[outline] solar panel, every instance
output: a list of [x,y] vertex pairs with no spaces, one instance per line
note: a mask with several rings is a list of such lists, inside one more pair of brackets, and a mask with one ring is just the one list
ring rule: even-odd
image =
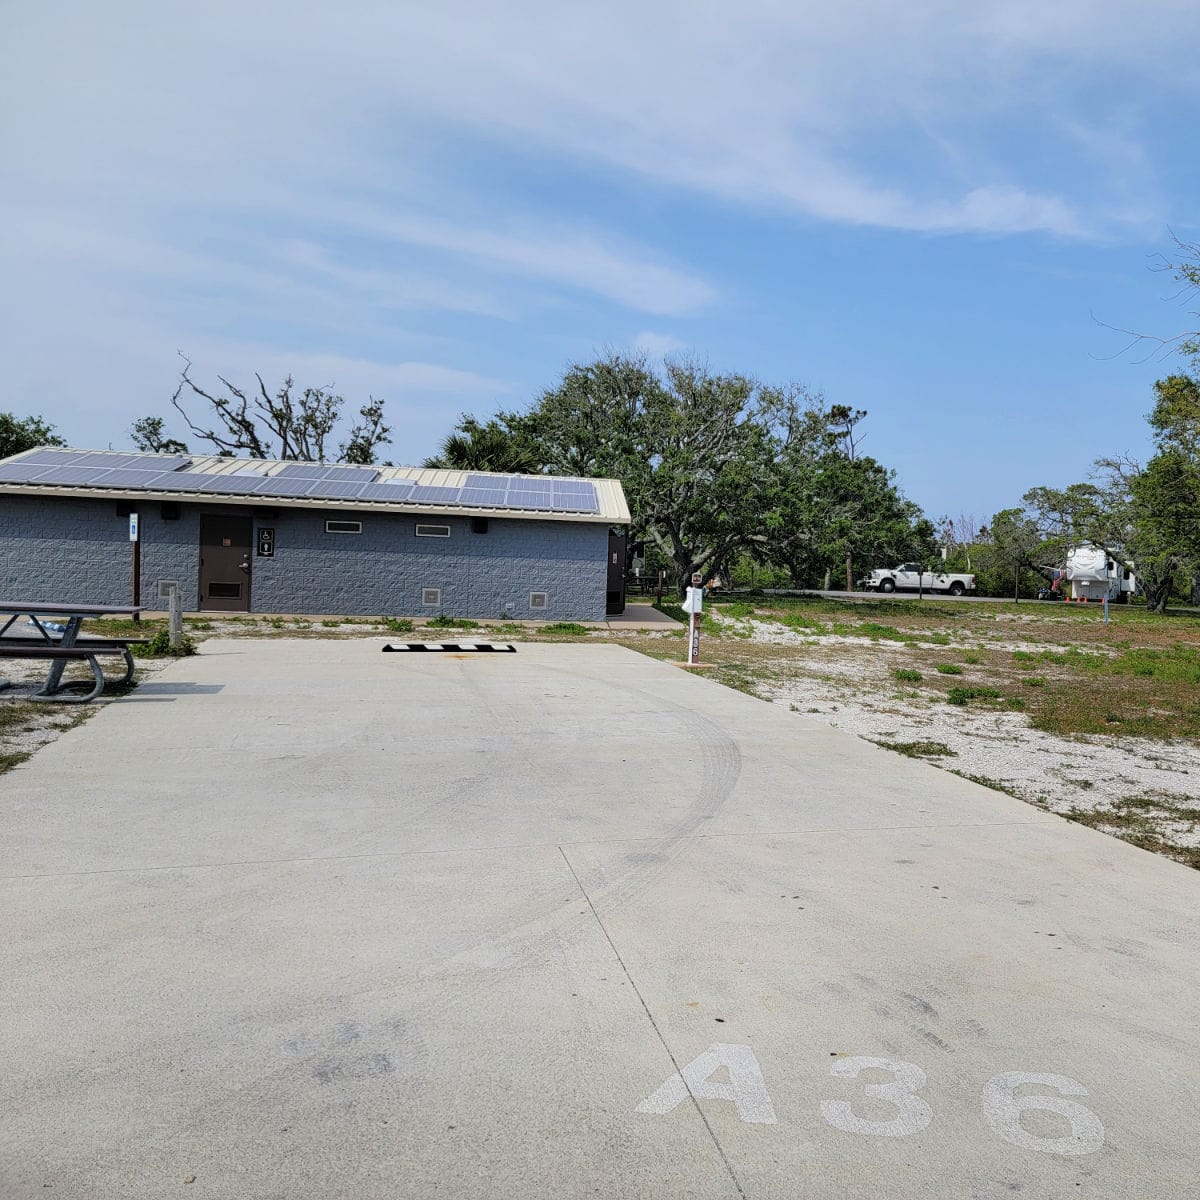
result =
[[337,465],[328,468],[324,477],[329,480],[350,481],[358,481],[363,483],[374,482],[380,473],[377,468],[367,466],[347,465]]
[[39,449],[29,453],[19,461],[23,464],[39,464],[44,466],[55,465],[72,465],[76,456],[66,451],[47,449]]
[[175,471],[165,473],[154,478],[147,486],[152,486],[154,490],[187,491],[200,491],[205,490],[205,485],[218,481],[223,481],[229,477],[207,473]]
[[458,504],[461,488],[442,486],[423,486],[419,485],[413,487],[411,495],[407,499],[416,502],[420,502],[444,504]]
[[489,507],[504,507],[506,503],[506,491],[502,488],[473,488],[469,487],[461,489],[460,497],[462,504]]
[[171,471],[191,463],[190,457],[178,455],[133,454],[115,452],[99,451],[81,453],[73,465],[100,468],[118,469],[127,468],[162,471]]
[[510,489],[507,495],[507,506],[516,508],[547,509],[551,506],[551,495],[549,491],[519,491]]
[[467,474],[465,486],[469,488],[505,489],[520,481],[521,477],[509,475],[487,474]]
[[[224,474],[208,474],[204,483],[197,489],[206,493],[246,495],[253,493],[261,480],[261,476],[253,476],[246,473],[236,472]],[[161,478],[170,478],[169,475]]]
[[361,481],[340,481],[333,479],[323,479],[315,481],[310,481],[310,487],[306,494],[311,497],[338,499],[351,499],[357,497],[366,486],[371,486]]
[[106,471],[95,478],[94,485],[98,487],[131,487],[138,488],[145,487],[150,481],[159,477],[163,472],[152,469],[147,470],[127,469],[115,469]]
[[360,500],[384,502],[403,502],[409,500],[413,489],[413,484],[406,481],[398,484],[386,483],[369,483],[360,490],[356,498]]
[[283,478],[276,476],[270,476],[246,488],[255,495],[267,495],[283,497],[297,497],[305,495],[315,481],[305,478]]
[[20,460],[22,465],[40,464],[47,467],[91,468],[95,470],[132,468],[158,472],[175,470],[190,463],[189,457],[178,455],[135,454],[105,451],[77,451],[43,448],[31,452]]
[[47,467],[42,464],[29,464],[24,461],[16,463],[0,464],[0,482],[26,482],[47,471]]
[[102,452],[86,452],[75,457],[71,465],[83,467],[112,468],[123,468],[136,461],[141,456],[124,453]]
[[38,482],[44,484],[79,485],[93,483],[100,474],[96,469],[83,466],[61,466],[46,469],[38,477]]
[[292,478],[305,478],[312,480],[323,478],[329,470],[328,464],[319,463],[298,462],[296,463],[288,463],[275,473],[275,477]]
[[553,512],[569,512],[590,513],[599,511],[599,506],[594,498],[590,500],[582,497],[556,497],[551,506]]

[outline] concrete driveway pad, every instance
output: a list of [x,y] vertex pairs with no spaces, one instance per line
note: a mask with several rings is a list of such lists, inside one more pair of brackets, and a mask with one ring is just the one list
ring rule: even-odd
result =
[[1,779],[0,1198],[565,1197],[1124,1198],[1189,1195],[1200,1172],[1200,969],[1197,873],[965,781],[612,645],[520,645],[516,655],[380,654],[380,641],[211,641]]

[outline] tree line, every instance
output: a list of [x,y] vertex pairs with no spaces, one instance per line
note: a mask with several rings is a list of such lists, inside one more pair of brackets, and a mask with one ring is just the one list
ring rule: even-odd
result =
[[[425,465],[495,472],[617,478],[622,482],[631,510],[630,544],[641,549],[649,571],[661,566],[681,590],[697,572],[706,580],[766,582],[799,588],[843,584],[850,591],[857,571],[905,560],[978,572],[983,594],[1026,593],[1062,566],[1071,545],[1102,547],[1114,560],[1133,563],[1150,607],[1162,611],[1173,593],[1200,588],[1200,393],[1200,331],[1177,342],[1194,371],[1172,374],[1157,382],[1150,423],[1155,451],[1144,464],[1124,456],[1100,459],[1089,479],[1063,488],[1037,487],[985,524],[968,517],[930,519],[900,491],[893,470],[860,450],[864,411],[832,403],[801,385],[769,385],[743,374],[715,372],[693,359],[668,359],[659,370],[643,356],[612,353],[568,367],[561,380],[523,409],[499,412],[485,420],[465,414]],[[272,389],[259,374],[247,388],[218,375],[218,387],[201,386],[186,357],[171,403],[192,436],[220,455],[371,464],[391,440],[383,400],[370,396],[345,427],[345,399],[328,387],[297,387],[290,375]],[[0,457],[63,440],[42,418],[0,413]],[[129,434],[137,449],[186,453],[188,443],[170,436],[162,415],[136,420]],[[1178,262],[1164,264],[1193,294],[1200,286],[1200,247],[1178,244]]]

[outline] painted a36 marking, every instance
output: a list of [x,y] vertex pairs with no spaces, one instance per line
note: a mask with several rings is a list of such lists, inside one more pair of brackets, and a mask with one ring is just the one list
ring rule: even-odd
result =
[[[1006,1072],[987,1080],[981,1095],[982,1116],[996,1135],[1021,1148],[1057,1155],[1076,1156],[1097,1152],[1104,1144],[1104,1126],[1094,1112],[1068,1096],[1087,1096],[1086,1087],[1068,1076],[1046,1073]],[[667,1114],[690,1097],[732,1102],[742,1121],[751,1124],[775,1124],[778,1120],[759,1064],[750,1046],[716,1043],[676,1073],[636,1108],[639,1113]],[[851,1100],[820,1100],[820,1112],[827,1123],[844,1132],[877,1137],[905,1137],[926,1129],[934,1119],[934,1109],[918,1094],[926,1087],[927,1075],[913,1063],[870,1056],[840,1058],[829,1070],[833,1078],[855,1080],[866,1069],[891,1073],[890,1082],[863,1084],[865,1095],[892,1104],[895,1114],[884,1120],[865,1118],[857,1114]],[[1056,1138],[1034,1134],[1021,1123],[1022,1114],[1035,1109],[1057,1114],[1069,1124],[1070,1132]],[[1042,1092],[1018,1094],[1018,1089],[1028,1085],[1049,1089],[1056,1094]],[[723,1067],[729,1078],[712,1079]]]

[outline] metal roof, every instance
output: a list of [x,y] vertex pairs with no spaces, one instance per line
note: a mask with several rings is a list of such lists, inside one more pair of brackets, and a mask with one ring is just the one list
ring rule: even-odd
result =
[[0,460],[0,495],[201,501],[206,504],[402,512],[595,523],[629,524],[631,515],[619,480],[418,468],[365,466],[193,455],[165,455],[43,447]]

